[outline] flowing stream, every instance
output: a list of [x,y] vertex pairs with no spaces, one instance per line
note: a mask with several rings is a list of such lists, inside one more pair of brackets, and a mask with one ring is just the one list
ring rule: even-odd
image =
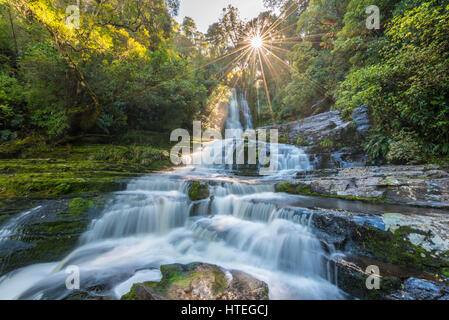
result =
[[[159,266],[163,264],[199,262],[212,263],[228,269],[242,270],[268,283],[270,291],[270,299],[341,299],[346,296],[333,284],[336,278],[326,262],[326,257],[335,253],[314,237],[310,215],[301,214],[300,206],[286,205],[288,195],[275,193],[273,180],[297,170],[310,170],[310,163],[302,150],[293,146],[279,145],[279,172],[276,176],[260,178],[242,178],[234,175],[224,166],[198,166],[184,167],[169,173],[144,176],[130,182],[125,191],[114,194],[100,217],[92,222],[89,228],[81,237],[79,246],[62,261],[33,265],[11,272],[0,279],[0,299],[63,299],[73,292],[66,289],[67,266],[77,266],[80,271],[81,288],[102,287],[102,295],[118,298],[129,291],[133,283],[160,280]],[[252,120],[246,100],[234,90],[228,111],[227,128],[252,128]],[[210,184],[211,199],[193,202],[188,198],[188,187],[192,179]],[[240,122],[241,114],[245,123]],[[8,232],[0,229],[0,234]],[[15,228],[9,225],[10,232]]]

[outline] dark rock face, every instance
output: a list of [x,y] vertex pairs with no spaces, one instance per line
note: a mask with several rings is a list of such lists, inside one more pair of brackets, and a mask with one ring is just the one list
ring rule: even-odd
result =
[[130,292],[122,297],[122,300],[268,300],[268,285],[240,271],[228,271],[214,265],[199,263],[194,263],[186,265],[177,264],[161,266],[162,278],[160,282],[147,282],[139,284],[134,284]]
[[[355,297],[366,300],[449,300],[449,286],[446,281],[435,279],[424,273],[419,274],[414,271],[372,260],[366,262],[357,259],[352,260],[353,257],[335,257],[331,262],[335,267],[338,273],[338,277],[337,281],[338,287],[353,297]],[[378,276],[368,272],[372,266],[378,266],[381,272]],[[378,281],[379,288],[368,287],[366,282],[373,283],[374,279]]]
[[449,287],[441,283],[431,282],[427,280],[419,279],[413,277],[406,280],[403,284],[403,288],[395,293],[391,298],[393,299],[408,300],[449,300]]
[[[336,281],[339,288],[353,297],[368,300],[383,300],[393,292],[401,288],[401,280],[395,276],[384,276],[380,275],[377,277],[379,284],[379,289],[373,288],[368,288],[367,284],[367,280],[369,281],[370,276],[375,278],[372,273],[368,272],[366,266],[362,266],[362,265],[343,257],[335,257],[332,261],[336,270],[338,275]],[[371,262],[377,265],[379,265],[378,262]]]
[[362,137],[366,138],[369,134],[369,132],[371,128],[370,121],[369,110],[368,106],[365,106],[365,105],[355,109],[352,115],[352,119],[355,123],[358,132]]
[[366,156],[361,145],[365,138],[368,136],[370,128],[369,109],[367,106],[362,106],[354,110],[352,117],[349,121],[343,119],[341,112],[337,110],[323,113],[290,123],[276,126],[268,127],[265,129],[275,128],[280,131],[281,136],[285,137],[288,143],[297,145],[303,148],[306,153],[310,156],[311,161],[317,169],[330,168],[337,168],[361,166],[365,165],[366,161]]

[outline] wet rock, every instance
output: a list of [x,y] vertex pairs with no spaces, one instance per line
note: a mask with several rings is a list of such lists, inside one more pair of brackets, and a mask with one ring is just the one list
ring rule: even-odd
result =
[[[389,265],[380,261],[351,256],[336,256],[331,261],[337,271],[337,286],[352,297],[367,300],[432,300],[447,299],[449,296],[449,283],[443,280],[439,281],[427,274],[412,269],[408,269],[402,266]],[[378,288],[368,287],[367,283],[373,285],[374,281],[378,281]],[[379,270],[374,270],[375,266]],[[378,271],[379,274],[372,273]]]
[[[336,269],[337,275],[337,286],[342,290],[351,296],[359,299],[370,300],[383,300],[397,290],[401,288],[401,280],[395,276],[389,276],[375,275],[371,272],[367,272],[367,268],[347,259],[343,257],[335,257],[332,261]],[[371,283],[370,277],[374,278],[379,284],[379,289],[367,287],[367,282]]]
[[363,106],[359,106],[361,107],[355,109],[351,117],[354,122],[355,122],[356,128],[358,132],[362,137],[366,138],[369,134],[371,127],[370,122],[369,107],[365,105]]
[[160,282],[147,282],[138,284],[134,284],[130,292],[121,298],[123,300],[268,300],[268,287],[265,283],[254,278],[240,271],[228,271],[214,265],[199,263],[193,263],[186,265],[177,264],[161,266],[162,278]]
[[449,166],[445,165],[439,166],[430,165],[426,166],[393,166],[350,168],[326,170],[319,170],[312,172],[305,172],[299,173],[296,180],[292,181],[290,190],[295,190],[296,186],[299,194],[311,194],[327,196],[333,196],[350,199],[369,200],[439,208],[449,208]]
[[59,260],[76,247],[78,240],[81,235],[87,228],[92,218],[98,215],[104,202],[104,198],[99,196],[95,197],[87,196],[83,198],[52,200],[48,200],[41,203],[41,205],[31,210],[26,214],[17,214],[6,220],[0,228],[0,275],[4,274],[10,271],[30,264],[42,262],[55,261]]
[[410,214],[406,215],[388,213],[381,215],[377,214],[330,210],[320,209],[312,213],[312,224],[318,237],[333,245],[342,252],[358,256],[368,257],[376,260],[417,270],[426,271],[432,274],[438,274],[445,278],[449,278],[449,218],[447,213]]
[[449,300],[449,285],[444,283],[431,282],[427,280],[419,279],[413,277],[406,280],[403,284],[402,289],[398,291],[392,295],[391,299],[408,300]]

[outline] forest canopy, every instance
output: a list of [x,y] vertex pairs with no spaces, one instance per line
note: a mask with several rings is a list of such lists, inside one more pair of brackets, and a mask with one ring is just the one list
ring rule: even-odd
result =
[[[349,116],[354,108],[365,104],[371,111],[373,129],[365,147],[373,163],[401,161],[413,149],[418,159],[446,156],[449,152],[449,2],[441,0],[263,0],[268,10],[249,22],[241,18],[238,9],[231,5],[223,9],[223,15],[204,33],[198,31],[194,19],[187,17],[179,24],[175,20],[180,4],[178,0],[82,0],[79,7],[79,26],[72,27],[66,22],[76,11],[66,9],[74,2],[67,0],[0,0],[0,143],[16,143],[30,138],[43,140],[47,143],[58,143],[66,138],[86,134],[116,135],[131,130],[145,130],[168,133],[175,128],[190,128],[192,121],[201,119],[206,126],[220,126],[218,103],[225,95],[227,87],[245,88],[255,121],[258,126],[293,121],[333,109],[339,109]],[[259,56],[247,48],[248,34],[265,36],[262,50],[269,52]],[[366,28],[367,8],[376,4],[380,13],[380,29]]]

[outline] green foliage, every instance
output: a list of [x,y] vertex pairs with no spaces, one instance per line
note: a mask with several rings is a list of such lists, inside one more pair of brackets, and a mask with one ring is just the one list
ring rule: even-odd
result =
[[425,159],[423,151],[423,145],[417,140],[419,139],[416,134],[410,133],[405,131],[401,131],[398,135],[395,136],[391,144],[390,143],[389,151],[386,157],[389,163],[396,164],[418,164],[423,163]]
[[[426,153],[443,155],[449,153],[449,85],[449,37],[449,7],[442,6],[438,1],[428,1],[392,18],[386,32],[386,46],[381,55],[380,62],[360,68],[354,68],[340,85],[341,89],[338,93],[337,107],[351,109],[364,103],[371,107],[375,131],[381,134],[372,136],[367,148],[372,159],[382,159],[386,157],[387,138],[391,139],[401,135],[400,142],[405,137],[400,133],[405,129],[422,140],[422,148]],[[394,156],[400,153],[398,149],[401,143],[397,142],[391,160],[402,162],[419,161],[406,155]],[[415,146],[410,139],[406,139],[407,143]]]
[[78,29],[69,29],[65,21],[67,1],[30,0],[3,0],[0,5],[0,142],[36,134],[44,136],[49,141],[58,141],[69,135],[77,136],[88,133],[117,134],[132,129],[168,132],[175,128],[191,126],[192,120],[199,118],[206,108],[207,97],[216,85],[215,79],[207,79],[210,68],[195,72],[193,68],[210,61],[207,57],[200,57],[201,46],[194,50],[177,47],[177,39],[198,34],[193,23],[185,27],[186,35],[176,33],[176,23],[170,15],[176,13],[179,6],[179,0],[140,0],[122,1],[114,0],[98,3],[90,2],[82,5],[81,21]]
[[300,136],[298,136],[296,140],[296,145],[299,146],[303,146],[305,144],[304,139]]
[[386,159],[389,150],[391,139],[380,133],[373,133],[369,138],[365,145],[365,151],[368,156],[370,164],[383,163]]
[[323,140],[319,143],[320,147],[325,148],[333,148],[335,144],[334,141],[333,141],[329,139],[325,139]]

